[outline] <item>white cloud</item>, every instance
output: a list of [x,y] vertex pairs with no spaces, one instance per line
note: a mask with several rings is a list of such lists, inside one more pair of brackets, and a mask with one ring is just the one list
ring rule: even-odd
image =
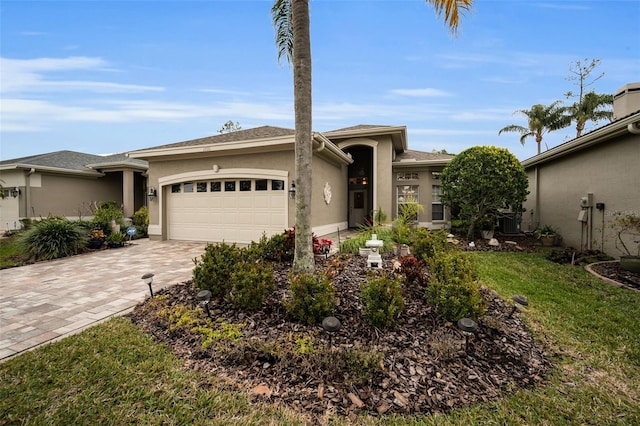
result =
[[46,91],[85,91],[106,93],[123,92],[132,93],[130,92],[163,91],[163,87],[131,84],[123,84],[110,82],[96,81],[50,79],[46,77],[52,73],[82,70],[103,71],[113,71],[108,66],[107,62],[100,58],[84,57],[70,57],[66,58],[42,58],[22,60],[18,59],[0,58],[0,67],[2,71],[0,78],[0,93],[30,93]]
[[447,97],[452,95],[447,92],[438,89],[430,88],[423,88],[421,89],[394,89],[390,91],[390,93],[398,95],[413,97]]

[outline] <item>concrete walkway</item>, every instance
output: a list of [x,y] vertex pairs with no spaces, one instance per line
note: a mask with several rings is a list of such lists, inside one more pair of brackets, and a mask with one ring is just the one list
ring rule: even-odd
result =
[[152,241],[142,238],[120,249],[111,249],[9,269],[0,270],[0,361],[40,345],[72,334],[113,316],[126,313],[149,295],[148,286],[141,280],[141,276],[149,271],[154,274],[153,291],[190,279],[194,265],[193,258],[199,258],[204,253],[205,243],[165,241]]

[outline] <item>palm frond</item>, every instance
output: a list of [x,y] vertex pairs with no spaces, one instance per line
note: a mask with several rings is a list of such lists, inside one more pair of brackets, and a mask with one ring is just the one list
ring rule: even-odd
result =
[[427,4],[432,4],[438,17],[444,15],[445,24],[449,26],[450,31],[455,34],[457,32],[460,20],[461,12],[467,12],[471,7],[473,0],[425,0]]
[[278,52],[278,61],[279,63],[284,57],[291,66],[293,58],[293,32],[291,8],[291,0],[276,0],[271,10],[272,21],[275,29],[275,39]]

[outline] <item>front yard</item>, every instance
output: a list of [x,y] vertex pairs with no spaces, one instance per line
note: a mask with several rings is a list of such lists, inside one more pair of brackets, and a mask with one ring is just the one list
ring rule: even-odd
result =
[[0,364],[0,424],[311,424],[452,424],[573,424],[624,425],[640,423],[640,293],[614,287],[599,280],[578,267],[554,264],[540,254],[524,253],[479,253],[477,257],[481,284],[494,290],[507,301],[515,294],[526,295],[530,304],[519,315],[525,319],[539,343],[545,346],[554,367],[545,383],[530,389],[511,388],[502,398],[457,409],[444,414],[430,415],[375,415],[339,416],[329,411],[320,416],[274,404],[272,399],[251,397],[248,390],[242,392],[220,377],[194,368],[172,353],[171,347],[154,342],[126,318],[117,318],[79,334],[24,354]]

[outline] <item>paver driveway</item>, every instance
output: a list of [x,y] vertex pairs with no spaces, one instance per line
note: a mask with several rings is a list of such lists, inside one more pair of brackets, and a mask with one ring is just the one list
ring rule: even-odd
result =
[[148,288],[140,278],[147,272],[155,273],[153,287],[154,291],[167,286],[190,279],[194,265],[193,258],[199,258],[204,253],[205,243],[167,241],[152,241],[142,238],[120,249],[111,249],[15,268],[0,270],[0,360],[4,359],[47,342],[69,335],[112,316],[126,313],[149,294]]

